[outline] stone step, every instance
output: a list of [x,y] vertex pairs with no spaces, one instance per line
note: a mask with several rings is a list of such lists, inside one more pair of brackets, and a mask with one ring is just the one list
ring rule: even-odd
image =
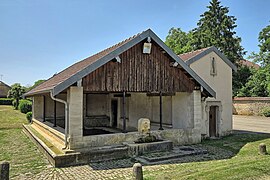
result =
[[199,148],[188,147],[186,146],[181,146],[183,147],[178,147],[169,152],[162,152],[154,154],[151,154],[151,156],[143,155],[145,156],[140,156],[134,159],[144,164],[149,164],[149,165],[157,163],[166,162],[170,162],[168,161],[179,159],[183,157],[190,156],[206,154],[208,153],[207,150]]
[[82,157],[87,157],[88,159],[89,157],[88,162],[99,162],[106,161],[114,159],[120,159],[128,157],[128,149],[126,146],[122,145],[114,145],[112,146],[107,146],[90,148],[77,150],[79,152],[80,152]]
[[65,138],[64,134],[48,126],[47,125],[40,122],[36,120],[33,120],[33,124],[32,122],[31,127],[35,129],[37,131],[46,139],[51,142],[54,146],[60,150],[62,150],[64,148],[65,144],[64,138]]

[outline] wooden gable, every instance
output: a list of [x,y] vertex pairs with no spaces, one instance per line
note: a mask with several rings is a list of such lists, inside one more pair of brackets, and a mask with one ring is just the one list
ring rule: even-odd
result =
[[175,61],[169,56],[154,42],[152,42],[152,47],[151,54],[143,54],[142,51],[144,42],[140,42],[126,51],[119,55],[121,62],[119,62],[112,60],[102,66],[94,71],[83,78],[83,86],[85,92],[121,92],[125,91],[130,92],[159,92],[161,91],[165,93],[186,92],[192,92],[195,87],[195,82],[190,78],[188,76],[182,68],[172,66]]

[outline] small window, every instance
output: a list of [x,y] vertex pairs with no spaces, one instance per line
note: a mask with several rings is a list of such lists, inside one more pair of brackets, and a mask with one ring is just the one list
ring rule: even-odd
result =
[[210,74],[213,76],[217,75],[216,62],[215,58],[213,56],[211,59],[211,69]]

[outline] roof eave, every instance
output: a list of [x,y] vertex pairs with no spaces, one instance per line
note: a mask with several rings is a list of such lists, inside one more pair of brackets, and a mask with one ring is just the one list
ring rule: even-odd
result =
[[186,61],[186,64],[189,65],[195,62],[200,59],[204,56],[212,52],[215,52],[229,67],[236,72],[237,72],[237,67],[222,53],[214,46],[213,46],[209,48],[195,56],[191,58]]
[[48,90],[44,90],[31,93],[31,92],[24,93],[22,96],[23,98],[30,97],[37,95],[44,94],[44,93],[48,93],[53,89],[46,89]]

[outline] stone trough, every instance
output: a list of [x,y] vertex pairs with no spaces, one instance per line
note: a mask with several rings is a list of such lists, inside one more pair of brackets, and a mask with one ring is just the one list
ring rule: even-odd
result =
[[142,143],[126,143],[126,145],[128,148],[128,155],[132,157],[135,156],[142,155],[146,153],[153,152],[164,151],[168,151],[172,150],[173,146],[173,145],[172,141],[168,140],[161,140],[156,142]]

